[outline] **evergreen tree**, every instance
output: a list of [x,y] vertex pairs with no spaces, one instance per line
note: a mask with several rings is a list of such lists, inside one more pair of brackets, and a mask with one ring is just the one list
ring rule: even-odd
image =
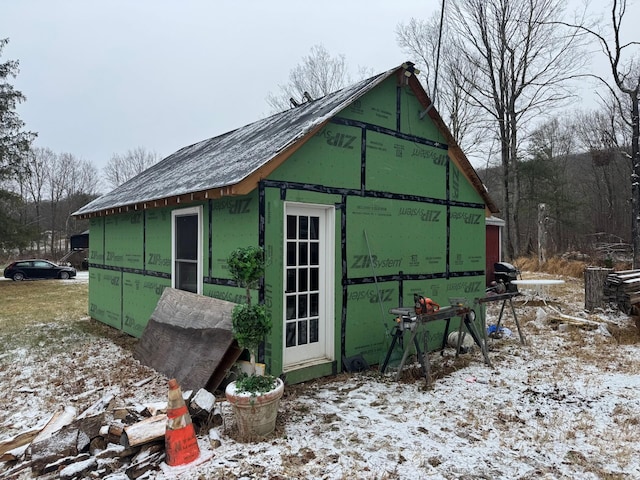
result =
[[[15,217],[15,197],[2,186],[5,182],[14,180],[25,171],[26,161],[31,144],[36,135],[34,133],[23,130],[25,124],[19,117],[16,111],[17,105],[25,101],[25,96],[8,82],[8,78],[15,78],[18,72],[19,61],[11,60],[0,64],[0,200],[0,238],[3,238],[2,247],[7,248],[20,245],[21,226]],[[9,39],[0,39],[0,58],[4,48],[8,43]]]

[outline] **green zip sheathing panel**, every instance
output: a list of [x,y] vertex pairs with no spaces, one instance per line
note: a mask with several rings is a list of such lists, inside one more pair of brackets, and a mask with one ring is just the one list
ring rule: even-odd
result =
[[[257,190],[246,196],[237,196],[213,200],[211,204],[211,278],[230,279],[227,266],[227,259],[232,251],[237,247],[258,246],[258,194]],[[206,240],[208,237],[208,226],[203,229]],[[208,225],[208,214],[205,214],[204,223]],[[207,242],[205,239],[205,252],[208,252]],[[209,256],[205,254],[205,267]]]
[[146,269],[159,273],[170,275],[172,270],[171,247],[171,236],[172,232],[171,221],[171,209],[167,208],[145,210],[145,241]]
[[104,240],[106,257],[104,262],[106,266],[135,269],[142,269],[144,266],[144,243],[143,212],[137,212],[110,216],[107,216],[104,221]]
[[265,224],[264,245],[266,257],[264,284],[264,302],[266,310],[272,321],[272,330],[264,346],[264,351],[267,367],[271,373],[278,374],[283,372],[283,348],[284,328],[283,309],[284,247],[284,205],[281,199],[280,189],[266,189],[264,196],[265,207],[264,218]]
[[446,168],[448,161],[447,150],[426,145],[418,144],[388,135],[375,132],[367,132],[366,153],[366,189],[370,190],[395,193],[399,194],[423,196],[438,199],[446,199]]
[[450,170],[449,182],[450,186],[450,197],[453,201],[483,204],[484,201],[479,193],[454,164],[452,162]]
[[485,221],[484,211],[477,208],[450,207],[450,247],[452,254],[450,260],[450,271],[454,272],[477,271],[483,271],[485,267],[486,244]]
[[123,273],[123,331],[131,335],[139,338],[142,334],[150,318],[165,287],[171,287],[171,279],[160,278],[129,273]]
[[397,122],[396,114],[397,108],[396,104],[397,88],[396,89],[397,80],[392,77],[387,80],[340,112],[338,116],[357,121],[365,121],[395,131]]
[[104,218],[92,218],[90,221],[89,252],[89,263],[95,263],[104,264]]
[[[376,284],[352,285],[348,286],[346,323],[345,328],[345,351],[347,357],[360,353],[369,364],[382,364],[392,340],[391,331],[395,324],[393,315],[389,313],[389,309],[400,306],[398,295],[398,282],[381,281]],[[450,304],[449,298],[464,298],[471,307],[475,298],[483,296],[482,283],[475,278],[459,278],[457,279],[438,279],[404,282],[403,287],[404,292],[402,304],[406,306],[413,306],[413,293],[431,298],[444,307]],[[421,348],[429,351],[438,350],[442,347],[446,325],[445,319],[428,323],[428,327],[421,327],[419,340]],[[453,317],[449,324],[449,332],[458,330],[460,317]],[[477,319],[477,328],[481,328]]]
[[446,140],[435,124],[431,120],[428,113],[423,114],[426,109],[421,105],[411,89],[406,86],[400,88],[401,92],[400,109],[401,114],[400,129],[402,132],[407,133],[441,143],[446,145]]
[[348,273],[349,277],[364,277],[374,275],[381,276],[397,274],[401,271],[406,274],[444,273],[446,269],[447,227],[445,206],[398,200],[376,199],[357,197],[349,197],[347,201],[348,234],[347,247]]
[[360,189],[361,181],[361,166],[360,162],[361,142],[361,129],[354,127],[330,123],[311,138],[283,164],[268,176],[270,180],[283,180],[295,182],[307,181],[314,184],[342,188]]
[[113,270],[108,270],[97,268],[91,268],[89,274],[90,293],[89,294],[89,315],[95,319],[121,330],[123,326],[122,317],[122,272]]

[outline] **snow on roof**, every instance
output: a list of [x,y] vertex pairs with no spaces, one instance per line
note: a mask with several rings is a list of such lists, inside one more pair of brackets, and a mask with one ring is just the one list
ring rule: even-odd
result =
[[72,215],[84,215],[104,210],[233,185],[241,181],[308,134],[321,124],[329,119],[396,72],[399,67],[364,80],[339,91],[224,134],[183,148],[179,150],[112,191],[94,200],[77,211]]

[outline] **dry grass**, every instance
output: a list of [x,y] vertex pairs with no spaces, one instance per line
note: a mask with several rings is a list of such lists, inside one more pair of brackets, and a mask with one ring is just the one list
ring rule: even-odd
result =
[[71,283],[55,280],[42,280],[21,282],[5,281],[0,281],[0,296],[3,300],[3,307],[0,311],[0,327],[3,331],[21,329],[28,325],[43,322],[48,322],[55,319],[66,322],[72,322],[87,316],[88,283]]
[[556,275],[562,275],[577,278],[583,278],[584,269],[589,265],[587,263],[580,261],[564,259],[560,257],[555,257],[548,259],[545,263],[540,263],[536,257],[518,257],[512,264],[522,271],[541,272]]
[[[537,272],[541,272],[554,275],[559,275],[576,278],[583,278],[585,268],[594,264],[581,261],[568,259],[560,257],[553,257],[542,263],[539,262],[537,257],[532,256],[530,257],[519,257],[511,263],[522,271]],[[632,267],[627,263],[619,263],[612,266],[615,271],[627,270]]]

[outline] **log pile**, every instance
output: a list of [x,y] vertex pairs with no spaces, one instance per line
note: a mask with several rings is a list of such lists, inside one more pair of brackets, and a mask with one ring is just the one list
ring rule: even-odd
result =
[[[23,432],[12,438],[0,442],[0,461],[5,468],[0,475],[3,479],[18,479],[30,469],[33,476],[39,478],[64,479],[103,478],[114,472],[124,472],[129,479],[135,479],[160,469],[165,456],[166,405],[124,406],[122,400],[109,393],[78,415],[74,407],[61,408],[51,416],[50,420],[42,429]],[[185,392],[184,396],[195,425],[209,428],[222,425],[222,417],[213,395],[204,389],[192,396],[190,392]],[[212,440],[212,446],[219,447],[219,436]]]
[[630,270],[614,272],[607,275],[605,282],[603,294],[606,303],[617,305],[618,309],[627,314],[631,314],[635,306],[640,305],[640,270]]

